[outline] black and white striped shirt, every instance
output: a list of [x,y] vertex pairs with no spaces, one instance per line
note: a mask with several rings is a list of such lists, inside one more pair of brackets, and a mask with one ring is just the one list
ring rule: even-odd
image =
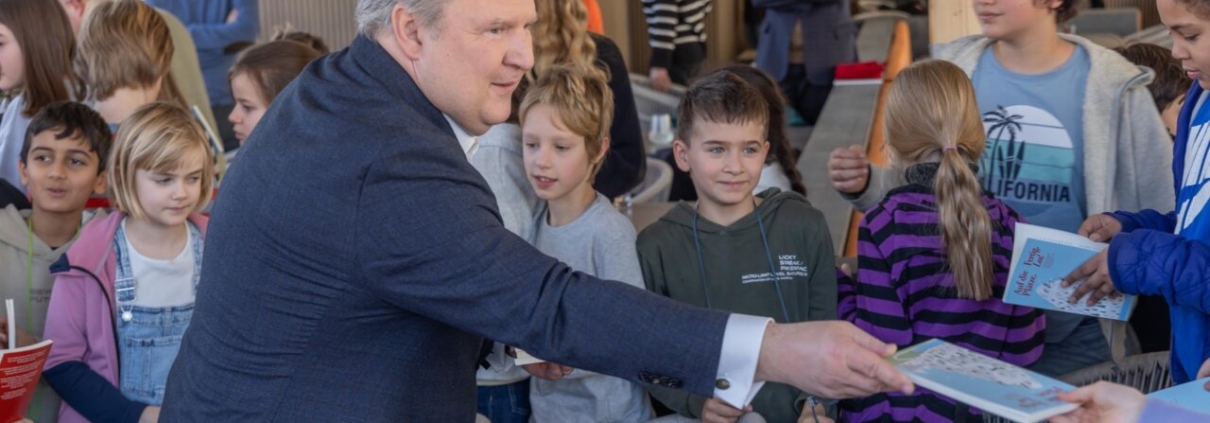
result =
[[651,67],[667,68],[671,65],[672,52],[680,45],[706,42],[705,18],[712,9],[712,0],[641,0],[647,21],[650,44],[652,50]]

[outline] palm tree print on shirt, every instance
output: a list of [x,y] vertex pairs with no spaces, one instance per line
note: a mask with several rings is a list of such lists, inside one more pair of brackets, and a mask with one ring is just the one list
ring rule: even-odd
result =
[[[1023,160],[1024,152],[1024,143],[1022,142],[1017,156],[1013,156],[1017,142],[1017,135],[1022,129],[1019,121],[1024,117],[1019,114],[1012,114],[1007,111],[1004,106],[997,106],[996,110],[986,113],[983,120],[987,129],[987,138],[990,143],[991,150],[985,153],[983,163],[986,174],[984,184],[988,187],[992,187],[996,169],[1002,176],[1012,174],[1010,179],[1016,179],[1019,173],[1020,166],[1015,166],[1015,172],[1012,171],[1012,163],[1017,163]],[[1006,131],[1008,135],[1008,153],[1003,155],[1000,146]],[[991,124],[989,128],[986,124]],[[1009,159],[1005,160],[1006,155]]]
[[998,197],[1002,198],[1025,216],[1047,213],[1054,205],[1071,203],[1073,199],[1072,182],[1075,175],[1076,152],[1068,131],[1054,115],[1037,107],[1022,105],[1001,106],[982,114],[987,141],[984,153],[980,161],[981,179],[985,187]]

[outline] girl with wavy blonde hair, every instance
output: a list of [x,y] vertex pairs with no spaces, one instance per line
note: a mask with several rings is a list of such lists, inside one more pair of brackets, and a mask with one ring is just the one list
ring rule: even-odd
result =
[[[903,173],[908,184],[890,191],[877,206],[867,211],[859,227],[857,280],[840,283],[840,315],[881,340],[904,347],[935,337],[1019,366],[1033,365],[1042,354],[1045,320],[1037,309],[1006,304],[1000,300],[1007,280],[1013,244],[1013,231],[1021,216],[982,188],[975,169],[986,143],[972,83],[962,70],[950,62],[930,60],[913,64],[899,73],[888,93],[885,106],[885,138],[895,170]],[[921,392],[903,399],[900,394],[882,394],[842,404],[842,421],[867,422],[982,420],[978,412],[934,393]]]
[[[533,35],[535,62],[530,75],[536,77],[556,64],[566,64],[582,66],[586,69],[594,68],[596,44],[587,29],[587,10],[581,0],[536,0],[535,4],[538,18],[531,30]],[[603,69],[595,68],[603,73]]]

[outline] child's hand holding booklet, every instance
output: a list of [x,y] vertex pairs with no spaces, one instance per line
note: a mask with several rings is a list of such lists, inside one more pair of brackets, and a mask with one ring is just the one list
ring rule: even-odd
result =
[[0,351],[0,423],[22,422],[27,409],[36,391],[36,387],[51,347],[51,341],[47,340],[27,346],[16,348],[18,339],[15,322],[13,300],[9,299],[6,302],[6,316],[4,328],[7,348]]

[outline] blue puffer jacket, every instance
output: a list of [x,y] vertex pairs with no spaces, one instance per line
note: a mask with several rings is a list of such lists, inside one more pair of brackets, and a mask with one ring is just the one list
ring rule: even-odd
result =
[[[1192,380],[1203,361],[1210,356],[1210,233],[1186,233],[1175,236],[1176,212],[1162,214],[1154,210],[1144,210],[1138,213],[1116,212],[1112,214],[1122,223],[1123,231],[1112,240],[1109,249],[1109,271],[1116,288],[1122,292],[1130,294],[1160,295],[1169,303],[1173,332],[1171,363],[1173,381],[1179,384]],[[1190,121],[1203,90],[1196,82],[1187,94],[1185,103],[1179,115],[1172,168],[1175,183],[1174,188],[1179,195],[1189,137]]]

